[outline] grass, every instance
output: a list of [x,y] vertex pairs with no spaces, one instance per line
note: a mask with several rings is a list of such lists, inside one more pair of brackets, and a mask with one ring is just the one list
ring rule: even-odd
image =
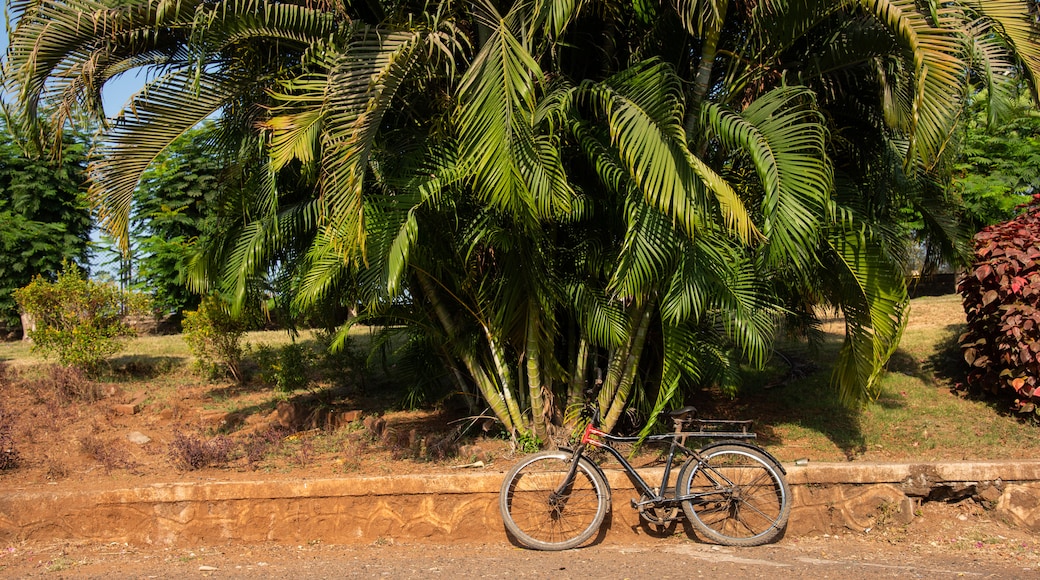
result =
[[[743,390],[731,399],[714,392],[694,403],[706,417],[754,419],[759,442],[785,462],[805,457],[812,461],[868,460],[872,461],[1009,459],[1040,456],[1040,441],[1035,424],[1022,421],[1007,410],[1007,402],[973,399],[952,388],[957,381],[960,354],[955,341],[964,329],[964,316],[958,295],[915,299],[911,304],[910,320],[899,347],[881,378],[877,397],[859,408],[842,407],[830,382],[830,366],[842,342],[840,321],[829,321],[815,350],[801,344],[786,345],[780,349],[805,371],[802,377],[770,388],[770,382],[787,367],[777,367],[751,376]],[[174,406],[184,384],[205,384],[190,372],[190,354],[179,335],[134,338],[113,362],[115,378],[125,391],[148,393],[150,403]],[[213,390],[208,406],[231,411],[270,412],[275,402],[270,391],[240,393],[233,385]],[[15,367],[30,367],[44,361],[31,352],[28,343],[0,343],[0,359]],[[242,342],[278,346],[291,341],[284,331],[249,333]],[[304,458],[312,451],[302,444],[283,451]],[[344,439],[317,443],[319,452],[325,445],[344,445]],[[361,341],[368,330],[357,329]],[[297,340],[311,339],[307,332]]]
[[976,400],[952,388],[957,381],[957,359],[961,356],[955,342],[966,326],[959,295],[915,299],[911,304],[910,320],[899,347],[880,380],[878,398],[857,409],[847,409],[839,403],[829,383],[830,367],[821,361],[832,360],[840,345],[840,334],[828,334],[814,358],[820,369],[801,380],[776,389],[748,388],[735,401],[755,422],[764,444],[786,461],[804,457],[817,461],[864,460],[922,461],[1002,459],[1038,456],[1037,427],[1011,414],[999,400]]

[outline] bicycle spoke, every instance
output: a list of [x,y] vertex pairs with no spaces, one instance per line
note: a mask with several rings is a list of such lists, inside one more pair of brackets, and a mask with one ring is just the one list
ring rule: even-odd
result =
[[773,521],[778,517],[777,513],[767,513],[763,511],[749,501],[741,499],[743,500],[738,500],[738,506],[745,506],[755,512],[760,517],[771,525],[773,525]]
[[[776,537],[786,522],[789,506],[789,493],[781,476],[771,462],[750,446],[722,444],[713,448],[700,463],[695,463],[682,482],[684,495],[696,496],[682,505],[689,519],[708,537],[720,543],[731,545],[758,545]],[[726,481],[729,485],[715,485],[721,481]]]
[[587,460],[581,460],[571,482],[566,482],[573,459],[567,452],[544,452],[520,462],[507,476],[502,487],[500,507],[506,528],[523,544],[537,549],[554,550],[577,546],[593,535],[601,523],[606,512],[609,493],[606,484]]

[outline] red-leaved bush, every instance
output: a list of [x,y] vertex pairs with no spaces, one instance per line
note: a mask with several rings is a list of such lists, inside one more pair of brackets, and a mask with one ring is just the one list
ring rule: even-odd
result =
[[975,236],[975,263],[973,269],[960,281],[959,288],[967,316],[968,330],[959,340],[968,367],[967,382],[973,388],[998,393],[1014,389],[1018,411],[1040,413],[1040,331],[1040,194],[1037,194],[1019,217],[1005,223],[987,227]]

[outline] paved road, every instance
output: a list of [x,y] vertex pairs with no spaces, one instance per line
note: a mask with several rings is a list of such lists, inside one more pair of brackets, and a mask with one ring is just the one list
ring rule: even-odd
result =
[[294,580],[325,578],[465,579],[476,578],[615,579],[667,578],[829,578],[845,580],[887,578],[1040,578],[1040,555],[1030,548],[999,544],[961,544],[945,546],[907,542],[889,543],[880,538],[828,537],[789,540],[759,548],[724,548],[675,538],[629,546],[601,545],[559,553],[534,552],[506,545],[456,545],[396,544],[389,541],[365,546],[279,545],[138,549],[117,545],[60,545],[7,547],[0,559],[0,577],[93,578],[280,578]]

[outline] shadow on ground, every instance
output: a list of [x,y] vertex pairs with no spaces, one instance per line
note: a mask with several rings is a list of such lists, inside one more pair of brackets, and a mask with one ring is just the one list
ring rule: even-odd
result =
[[946,335],[938,344],[934,354],[927,360],[926,365],[939,384],[966,398],[984,403],[1000,415],[1007,416],[1017,415],[1013,410],[1016,395],[1008,389],[995,391],[967,384],[967,367],[959,341],[960,337],[967,329],[966,324],[947,325]]
[[850,460],[866,451],[866,442],[859,423],[860,411],[843,406],[836,389],[830,383],[831,364],[840,348],[840,341],[828,340],[813,348],[802,346],[781,349],[764,371],[751,372],[740,392],[732,399],[719,391],[706,391],[698,408],[703,408],[701,415],[727,419],[755,418],[754,429],[758,435],[758,443],[765,445],[787,443],[776,427],[781,424],[794,425],[823,434]]

